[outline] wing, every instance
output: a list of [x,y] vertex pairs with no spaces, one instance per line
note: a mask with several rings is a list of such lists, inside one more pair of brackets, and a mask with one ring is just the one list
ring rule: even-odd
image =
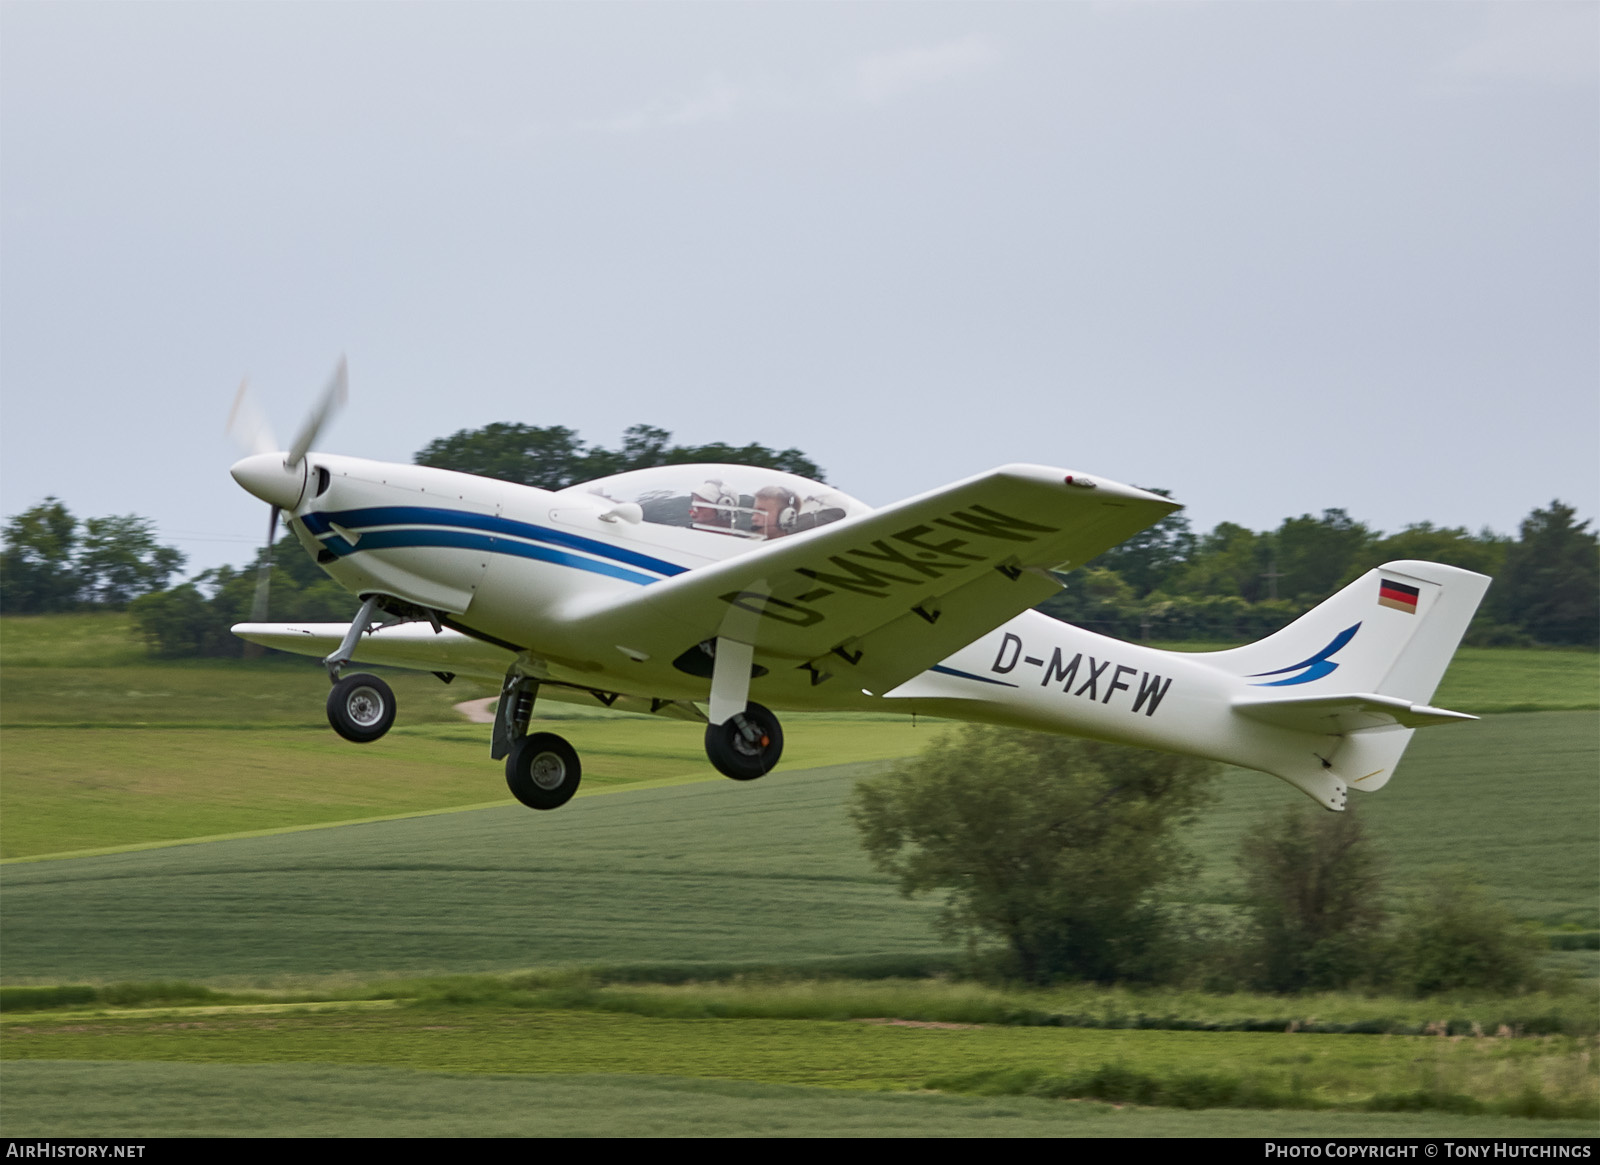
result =
[[[405,623],[381,626],[360,638],[352,655],[353,662],[397,667],[422,671],[459,674],[499,682],[514,658],[513,652],[446,628],[436,632],[428,623]],[[324,657],[339,647],[349,628],[348,623],[244,623],[233,626],[232,633],[248,641],[295,654]]]
[[811,667],[814,677],[847,672],[863,686],[880,692],[925,669],[1061,588],[1051,572],[1080,565],[1179,508],[1176,502],[1132,487],[1038,466],[1013,464],[858,517],[768,543],[760,549],[650,585],[630,595],[566,609],[563,620],[576,640],[620,644],[631,652],[669,660],[715,636],[752,644],[769,666]]
[[[435,632],[429,624],[417,622],[381,626],[360,637],[351,662],[470,677],[499,684],[515,657],[513,652],[444,627]],[[244,624],[234,625],[231,632],[249,641],[294,654],[325,657],[341,645],[349,624]],[[632,696],[598,688],[542,682],[538,699],[559,701],[703,722],[704,715],[690,703]]]

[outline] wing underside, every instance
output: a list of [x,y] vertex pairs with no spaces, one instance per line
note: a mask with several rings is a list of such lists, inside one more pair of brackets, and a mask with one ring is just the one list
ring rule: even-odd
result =
[[1079,566],[1177,509],[1178,504],[1144,490],[1037,466],[1009,466],[862,516],[765,545],[758,550],[674,577],[597,606],[573,605],[564,614],[564,630],[573,642],[616,644],[636,655],[670,659],[718,637],[753,645],[757,661],[768,667],[808,668],[815,677],[846,673],[860,686],[879,693],[919,673],[1062,587],[1052,572]]

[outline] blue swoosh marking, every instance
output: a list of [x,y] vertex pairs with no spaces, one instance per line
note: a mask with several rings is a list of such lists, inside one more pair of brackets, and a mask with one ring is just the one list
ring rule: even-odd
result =
[[[587,553],[669,577],[685,573],[689,568],[664,560],[572,533],[499,517],[432,507],[390,506],[326,513],[307,513],[300,519],[314,535],[321,536],[328,533],[333,523],[358,531],[377,526],[417,525],[448,526],[525,538]],[[473,546],[529,558],[543,558],[498,542],[493,548]],[[567,556],[561,559],[545,558],[550,561],[561,561],[568,565],[578,565],[580,561]],[[349,553],[341,548],[330,540],[328,546],[336,553]],[[366,544],[376,535],[363,532],[362,543]],[[408,543],[405,545],[456,545],[451,543]]]
[[1005,681],[1001,681],[951,668],[941,665],[935,665],[930,670],[937,673],[954,676],[985,683],[1014,688],[1018,685]]
[[433,530],[388,530],[363,534],[358,547],[353,548],[351,552],[427,546],[466,549],[489,553],[509,555],[571,567],[643,585],[660,581],[658,577],[629,570],[615,564],[583,557],[554,548],[511,541],[469,531]]
[[1339,664],[1331,661],[1330,657],[1349,643],[1361,626],[1359,622],[1340,633],[1320,651],[1308,659],[1286,667],[1262,673],[1255,673],[1248,678],[1277,675],[1306,669],[1302,675],[1252,686],[1289,686],[1311,682],[1330,674],[1338,668]]

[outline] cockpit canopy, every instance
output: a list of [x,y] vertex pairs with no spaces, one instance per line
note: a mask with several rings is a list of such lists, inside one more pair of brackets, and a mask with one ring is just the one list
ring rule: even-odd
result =
[[845,518],[871,512],[872,508],[826,485],[783,471],[747,466],[706,464],[663,466],[633,471],[567,488],[561,494],[593,495],[618,504],[633,503],[642,509],[643,521],[762,541],[795,534]]

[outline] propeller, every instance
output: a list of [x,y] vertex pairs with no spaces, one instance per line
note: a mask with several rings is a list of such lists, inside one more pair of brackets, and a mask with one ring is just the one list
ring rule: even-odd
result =
[[333,375],[313,410],[307,417],[286,458],[285,466],[292,469],[298,466],[328,420],[345,405],[348,395],[347,361],[342,355]]
[[249,380],[246,376],[239,385],[227,423],[227,431],[241,448],[254,455],[266,454],[278,450],[279,446],[273,433],[270,423],[249,391]]
[[248,455],[232,466],[231,473],[243,487],[270,504],[269,529],[251,608],[251,622],[262,622],[267,616],[274,547],[281,513],[286,508],[292,510],[300,497],[306,475],[301,466],[308,451],[331,419],[345,405],[348,395],[347,360],[341,356],[331,378],[306,418],[288,451],[281,451],[269,421],[249,391],[248,377],[241,382],[228,418],[227,431]]

